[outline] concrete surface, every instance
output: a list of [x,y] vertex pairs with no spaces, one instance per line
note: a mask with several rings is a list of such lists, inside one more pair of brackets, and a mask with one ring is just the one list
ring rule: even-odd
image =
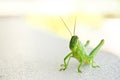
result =
[[94,69],[88,66],[89,65],[84,65],[82,68],[83,74],[77,73],[77,69],[78,63],[75,59],[70,60],[70,64],[67,70],[62,72],[58,71],[60,68],[60,64],[63,63],[63,59],[65,55],[69,52],[68,45],[69,41],[64,40],[49,32],[45,32],[41,30],[34,29],[25,23],[22,18],[12,18],[8,19],[0,19],[0,80],[120,80],[120,58],[116,56],[113,55],[113,54],[101,51],[98,53],[95,59],[96,63],[100,65],[102,67]]

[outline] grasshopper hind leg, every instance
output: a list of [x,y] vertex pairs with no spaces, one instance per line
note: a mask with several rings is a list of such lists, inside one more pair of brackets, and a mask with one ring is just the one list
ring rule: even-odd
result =
[[90,63],[93,68],[99,67],[97,64],[95,67],[94,62],[95,64],[94,59],[94,58],[97,53],[100,49],[104,43],[104,39],[102,39],[98,45],[97,44],[96,48],[93,49],[89,55],[90,59]]

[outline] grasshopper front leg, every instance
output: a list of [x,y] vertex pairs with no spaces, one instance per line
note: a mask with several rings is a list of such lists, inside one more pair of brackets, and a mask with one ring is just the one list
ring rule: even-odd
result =
[[[72,52],[68,54],[64,59],[64,64],[60,65],[64,67],[60,69],[60,71],[65,70],[67,67],[72,56],[71,57]],[[68,58],[68,62],[67,60]]]

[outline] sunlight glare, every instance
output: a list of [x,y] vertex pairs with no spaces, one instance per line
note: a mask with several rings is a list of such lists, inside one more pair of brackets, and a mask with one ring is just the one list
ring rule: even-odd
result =
[[46,2],[38,3],[33,6],[37,8],[33,8],[31,7],[33,12],[39,13],[41,14],[44,13],[42,14],[53,15],[59,15],[70,14],[74,12],[75,12],[76,8],[77,10],[77,5],[75,5],[75,3],[71,1],[48,1]]

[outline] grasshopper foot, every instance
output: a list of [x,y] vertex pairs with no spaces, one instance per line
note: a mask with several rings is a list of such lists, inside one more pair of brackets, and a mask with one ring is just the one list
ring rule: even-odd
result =
[[66,70],[66,66],[65,68],[62,68],[58,71],[62,71]]
[[82,72],[79,68],[78,71],[79,73],[83,73]]
[[59,66],[63,67],[66,65],[62,64]]
[[62,64],[59,66],[63,67],[58,71],[63,71],[67,69],[65,68],[67,68],[65,64]]
[[101,67],[97,65],[95,66],[92,65],[93,68],[99,68]]

